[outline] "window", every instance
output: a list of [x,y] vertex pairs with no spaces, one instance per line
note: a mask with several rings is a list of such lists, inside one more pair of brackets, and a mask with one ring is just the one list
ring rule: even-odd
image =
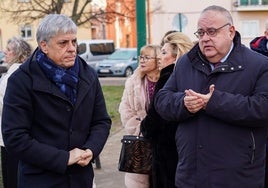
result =
[[268,4],[268,0],[240,0],[240,5],[244,6],[251,5],[267,5]]
[[268,5],[268,0],[263,0],[263,5]]
[[25,2],[30,2],[30,0],[18,0],[19,3],[22,2],[20,3]]
[[90,44],[90,50],[93,55],[99,55],[112,54],[114,51],[114,44],[112,43],[100,43],[98,44]]
[[24,25],[26,26],[22,26],[20,29],[21,35],[21,37],[25,39],[29,39],[32,38],[32,32],[33,34],[32,29],[33,28],[29,25]]
[[259,35],[259,21],[255,20],[249,20],[247,21],[242,21],[241,24],[241,33],[242,37],[255,37]]

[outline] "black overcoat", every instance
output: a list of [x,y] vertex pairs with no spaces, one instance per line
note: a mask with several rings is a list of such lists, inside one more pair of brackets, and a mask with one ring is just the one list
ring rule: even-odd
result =
[[67,166],[69,155],[69,151],[75,148],[85,149],[88,148],[92,150],[94,157],[99,155],[108,137],[111,124],[111,120],[107,113],[102,90],[95,71],[86,64],[83,60],[79,58],[79,80],[76,105],[73,105],[54,83],[47,78],[40,68],[35,59],[35,54],[33,54],[28,61],[23,64],[17,71],[12,74],[8,81],[4,103],[2,119],[2,129],[5,146],[9,152],[19,157],[18,184],[20,188],[34,188],[63,187],[76,188],[80,187],[87,188],[92,188],[92,180],[94,175],[91,163],[84,167],[77,165]]
[[[141,131],[144,136],[152,139],[153,147],[153,163],[152,170],[153,188],[175,188],[175,178],[176,168],[178,160],[178,156],[176,148],[175,137],[177,126],[177,122],[168,121],[163,119],[156,111],[153,102],[151,102],[148,112],[146,116],[141,123]],[[154,94],[156,93],[163,87],[170,76],[174,69],[174,64],[172,64],[161,70],[160,77],[156,85]]]

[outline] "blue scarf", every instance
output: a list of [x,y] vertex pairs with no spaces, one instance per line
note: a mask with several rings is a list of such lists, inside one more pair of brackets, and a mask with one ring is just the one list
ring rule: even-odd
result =
[[37,49],[36,59],[41,68],[49,79],[56,84],[59,88],[69,99],[72,103],[73,104],[75,104],[77,96],[77,88],[79,77],[78,79],[79,65],[77,58],[76,57],[74,66],[68,69],[65,69],[55,64],[52,60],[48,58],[46,54],[45,54],[39,49],[38,51]]

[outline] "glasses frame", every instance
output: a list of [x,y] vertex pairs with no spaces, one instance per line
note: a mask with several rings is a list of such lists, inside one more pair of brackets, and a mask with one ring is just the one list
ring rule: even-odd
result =
[[143,56],[142,55],[138,56],[138,57],[140,61],[143,60],[141,61],[147,62],[151,60],[152,59],[157,59],[157,57]]
[[[221,29],[228,25],[231,26],[231,24],[229,23],[227,23],[222,26],[218,28],[208,28],[207,30],[199,29],[193,34],[199,39],[202,38],[205,34],[205,33],[210,37],[215,37],[220,29]],[[201,34],[197,34],[201,32],[203,34],[199,35]]]

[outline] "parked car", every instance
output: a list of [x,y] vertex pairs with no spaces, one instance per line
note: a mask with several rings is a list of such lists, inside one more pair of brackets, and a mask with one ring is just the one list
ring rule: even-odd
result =
[[115,51],[114,41],[112,40],[78,40],[78,55],[86,61],[87,63],[88,64],[94,68],[95,68],[96,63],[106,58],[110,55]]
[[137,53],[137,49],[135,48],[122,48],[118,49],[106,59],[101,61],[100,62],[96,64],[95,69],[97,72],[99,76],[123,76],[128,77],[133,74],[134,70],[137,68],[138,64]]
[[5,54],[4,56],[4,52],[2,51],[0,51],[0,64],[3,64],[4,60],[3,61]]
[[5,55],[3,51],[0,51],[0,77],[5,73],[7,72],[8,68],[7,69],[7,65],[8,64],[4,63],[4,57]]

